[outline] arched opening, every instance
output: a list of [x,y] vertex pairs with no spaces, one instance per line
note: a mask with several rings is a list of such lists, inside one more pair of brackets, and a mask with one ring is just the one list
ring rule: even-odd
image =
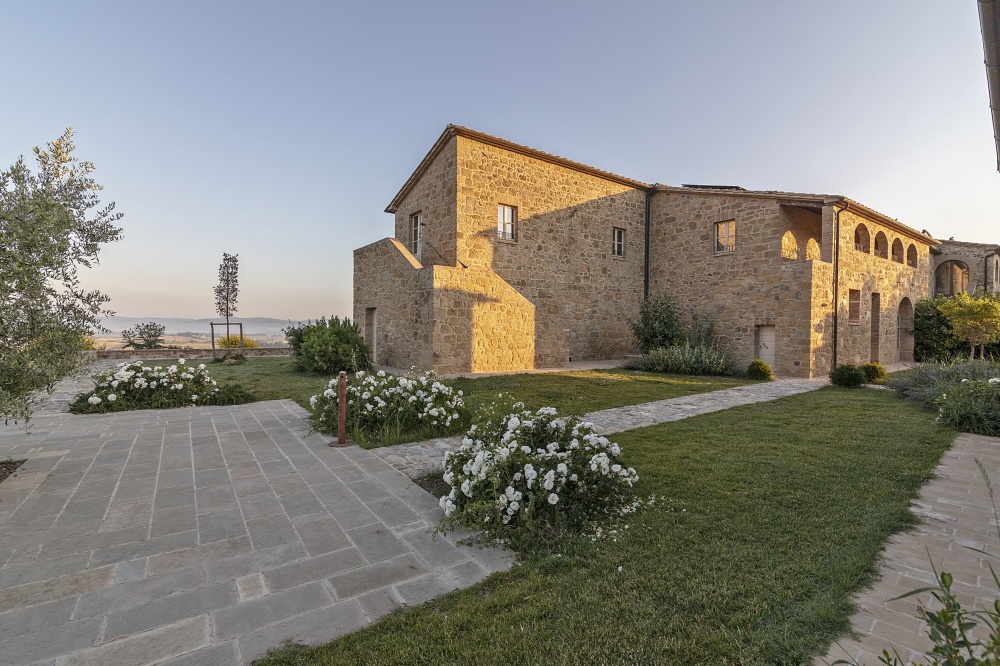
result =
[[902,242],[898,238],[893,241],[892,246],[892,261],[900,264],[904,263],[904,250]]
[[781,241],[781,256],[784,258],[793,260],[798,259],[798,248],[796,240],[790,229],[783,234]]
[[821,260],[821,251],[819,243],[813,238],[809,238],[806,245],[806,260]]
[[969,280],[969,270],[967,265],[963,262],[956,260],[942,262],[935,271],[935,295],[951,296],[960,293],[967,292]]
[[906,258],[906,262],[908,266],[916,268],[917,264],[918,256],[916,248],[914,244],[910,244],[907,249]]
[[876,234],[874,244],[874,255],[885,259],[888,258],[888,242],[884,233],[880,231]]
[[854,243],[855,241],[855,250],[866,253],[866,254],[870,253],[870,235],[867,227],[863,224],[858,224],[855,230]]
[[913,308],[912,304],[908,298],[904,297],[900,303],[897,318],[897,357],[899,362],[911,362],[915,359],[913,355],[914,345],[913,322]]

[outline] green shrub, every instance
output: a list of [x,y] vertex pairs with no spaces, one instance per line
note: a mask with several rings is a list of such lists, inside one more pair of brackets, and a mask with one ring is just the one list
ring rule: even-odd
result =
[[771,366],[767,363],[759,359],[756,359],[750,363],[745,374],[748,379],[770,381],[774,380],[774,374]]
[[296,356],[300,353],[303,338],[305,333],[313,324],[312,319],[305,323],[299,322],[293,325],[289,321],[289,326],[281,330],[285,335],[286,340],[291,350],[292,357]]
[[[390,375],[381,370],[372,375],[360,370],[354,377],[348,378],[346,389],[347,404],[345,425],[350,439],[366,447],[385,445],[436,437],[460,432],[465,421],[465,408],[461,391],[455,391],[449,386],[440,383],[433,372],[400,376]],[[315,429],[332,435],[337,433],[339,413],[339,378],[333,378],[324,393],[310,397]]]
[[1000,436],[1000,363],[987,360],[963,361],[923,365],[889,379],[889,387],[900,392],[907,398],[921,403],[925,408],[938,410],[938,420],[951,424],[961,431],[990,436]]
[[1000,436],[1000,377],[984,380],[964,380],[950,386],[943,386],[941,395],[936,400],[939,412],[939,420],[951,424],[961,431],[992,437]]
[[635,470],[620,463],[620,446],[593,432],[591,424],[583,424],[574,418],[558,418],[555,408],[547,407],[534,412],[520,411],[482,420],[471,427],[458,451],[446,453],[443,480],[451,486],[449,494],[439,499],[445,515],[440,528],[444,531],[461,526],[520,551],[546,549],[563,533],[574,533],[590,527],[595,520],[621,516],[638,508],[632,489],[639,478]]
[[654,349],[675,346],[685,342],[687,338],[685,322],[678,304],[672,297],[658,295],[650,297],[644,301],[640,307],[638,319],[631,322],[632,331],[641,351],[647,353]]
[[940,310],[940,305],[947,297],[940,296],[932,299],[924,299],[917,302],[914,311],[914,359],[919,362],[934,362],[951,360],[964,355],[966,346],[953,335],[951,325],[948,320]]
[[907,398],[921,403],[924,407],[936,409],[936,400],[953,385],[964,383],[963,380],[976,381],[986,381],[1000,376],[1000,362],[978,360],[973,361],[963,360],[922,365],[910,370],[894,375],[888,382],[889,388],[900,392]]
[[372,362],[370,352],[361,335],[359,325],[348,318],[333,317],[328,321],[324,317],[313,323],[285,329],[286,336],[292,348],[293,363],[297,370],[321,374],[332,375],[342,371],[353,372],[370,370]]
[[829,375],[831,383],[835,386],[847,388],[855,388],[866,384],[866,376],[863,370],[857,366],[850,364],[840,364]]
[[93,374],[95,390],[78,395],[69,407],[71,413],[102,413],[144,409],[159,409],[205,405],[225,405],[242,404],[255,401],[255,396],[239,384],[218,385],[210,376],[203,363],[195,367],[186,364],[185,359],[179,359],[177,365],[148,367],[139,362],[131,363],[121,363],[111,369]]
[[865,375],[866,379],[866,383],[873,384],[879,383],[884,383],[886,378],[886,370],[880,363],[873,361],[861,365],[860,368]]
[[724,353],[720,350],[712,347],[694,346],[686,344],[654,349],[644,356],[627,361],[623,367],[630,369],[636,369],[650,372],[692,375],[723,375],[728,373],[728,362]]

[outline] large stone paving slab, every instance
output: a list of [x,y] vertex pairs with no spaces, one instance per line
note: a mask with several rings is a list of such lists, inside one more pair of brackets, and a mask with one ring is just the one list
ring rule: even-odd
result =
[[289,400],[247,405],[76,416],[53,414],[36,417],[29,434],[15,426],[0,427],[0,458],[28,459],[18,475],[0,484],[0,660],[4,664],[244,664],[288,640],[316,644],[368,625],[401,605],[417,605],[443,593],[468,586],[513,564],[510,553],[461,545],[431,532],[442,516],[436,500],[380,458],[360,448],[332,449],[323,435],[308,434],[304,410]]

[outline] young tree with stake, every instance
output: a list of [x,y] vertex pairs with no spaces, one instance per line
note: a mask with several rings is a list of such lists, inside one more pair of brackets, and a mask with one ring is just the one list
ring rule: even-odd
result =
[[219,269],[219,284],[215,287],[215,292],[217,313],[226,319],[226,337],[231,341],[229,318],[237,313],[238,282],[238,255],[231,255],[224,253],[222,262]]

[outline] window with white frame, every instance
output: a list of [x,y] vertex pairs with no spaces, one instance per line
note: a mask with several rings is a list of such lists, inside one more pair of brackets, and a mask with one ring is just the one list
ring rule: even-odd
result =
[[411,244],[410,248],[413,255],[419,260],[421,255],[422,245],[422,213],[419,212],[410,216],[411,236]]
[[735,251],[735,242],[736,226],[735,219],[716,223],[716,243],[715,250],[716,254],[730,253]]
[[497,229],[498,237],[501,240],[513,242],[517,242],[517,208],[514,206],[500,204],[498,207],[498,225]]
[[613,227],[612,232],[612,256],[619,258],[624,258],[624,249],[625,245],[624,240],[625,234],[625,230],[622,228]]

